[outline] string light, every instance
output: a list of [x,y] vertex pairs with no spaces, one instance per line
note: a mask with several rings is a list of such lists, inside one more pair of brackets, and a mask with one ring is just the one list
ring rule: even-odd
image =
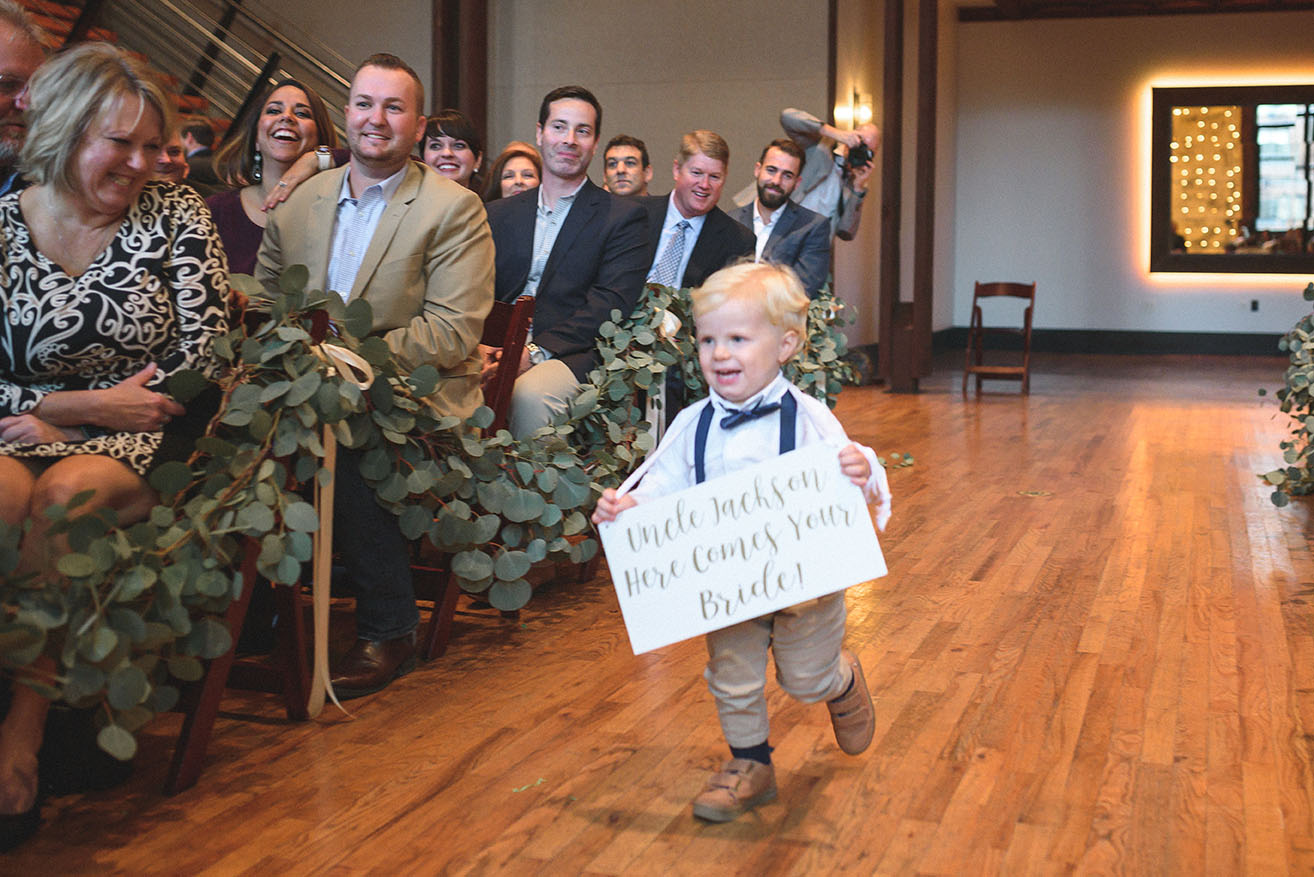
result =
[[1239,215],[1241,195],[1237,182],[1241,177],[1241,158],[1235,121],[1240,115],[1239,107],[1174,107],[1173,113],[1171,145],[1172,161],[1178,168],[1179,214],[1190,225],[1176,230],[1185,240],[1185,246],[1192,250],[1218,250],[1238,236],[1232,218]]

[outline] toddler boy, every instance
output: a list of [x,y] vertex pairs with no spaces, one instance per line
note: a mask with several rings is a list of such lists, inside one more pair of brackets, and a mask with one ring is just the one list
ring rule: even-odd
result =
[[[609,521],[638,502],[674,492],[808,444],[825,443],[836,447],[842,472],[878,504],[877,523],[882,531],[891,511],[887,479],[872,450],[849,441],[837,419],[824,404],[793,387],[779,370],[803,345],[809,300],[791,269],[764,263],[745,263],[718,271],[691,294],[700,366],[710,388],[709,398],[680,412],[652,457],[637,489],[626,494],[605,490],[592,518],[597,523]],[[844,649],[845,607],[843,591],[706,634],[709,659],[705,674],[733,758],[711,778],[692,806],[696,817],[722,823],[776,797],[765,692],[768,648],[774,653],[777,679],[787,693],[804,703],[826,701],[839,747],[856,756],[869,746],[875,729],[872,703],[857,656]]]

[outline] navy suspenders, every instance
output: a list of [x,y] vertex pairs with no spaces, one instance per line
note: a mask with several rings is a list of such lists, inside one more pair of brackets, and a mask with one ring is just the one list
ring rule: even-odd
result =
[[[797,402],[792,393],[788,388],[780,401],[780,424],[779,453],[783,454],[795,450],[797,409]],[[709,400],[700,415],[695,434],[694,460],[696,483],[703,483],[706,479],[705,454],[707,438],[710,430],[714,414],[714,404]]]

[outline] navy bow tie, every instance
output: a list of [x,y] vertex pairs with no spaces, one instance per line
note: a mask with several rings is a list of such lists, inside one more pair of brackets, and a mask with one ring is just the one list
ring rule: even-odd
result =
[[720,421],[720,425],[723,429],[730,430],[742,424],[779,410],[782,406],[779,401],[767,404],[760,402],[751,409],[744,409],[730,410],[724,418]]

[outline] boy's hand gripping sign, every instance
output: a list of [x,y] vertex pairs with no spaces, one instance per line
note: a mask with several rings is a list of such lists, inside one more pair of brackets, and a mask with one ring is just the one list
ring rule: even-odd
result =
[[885,575],[887,571],[862,491],[841,473],[836,448],[814,445],[629,509],[612,522],[598,527],[634,654],[641,653],[795,605]]

